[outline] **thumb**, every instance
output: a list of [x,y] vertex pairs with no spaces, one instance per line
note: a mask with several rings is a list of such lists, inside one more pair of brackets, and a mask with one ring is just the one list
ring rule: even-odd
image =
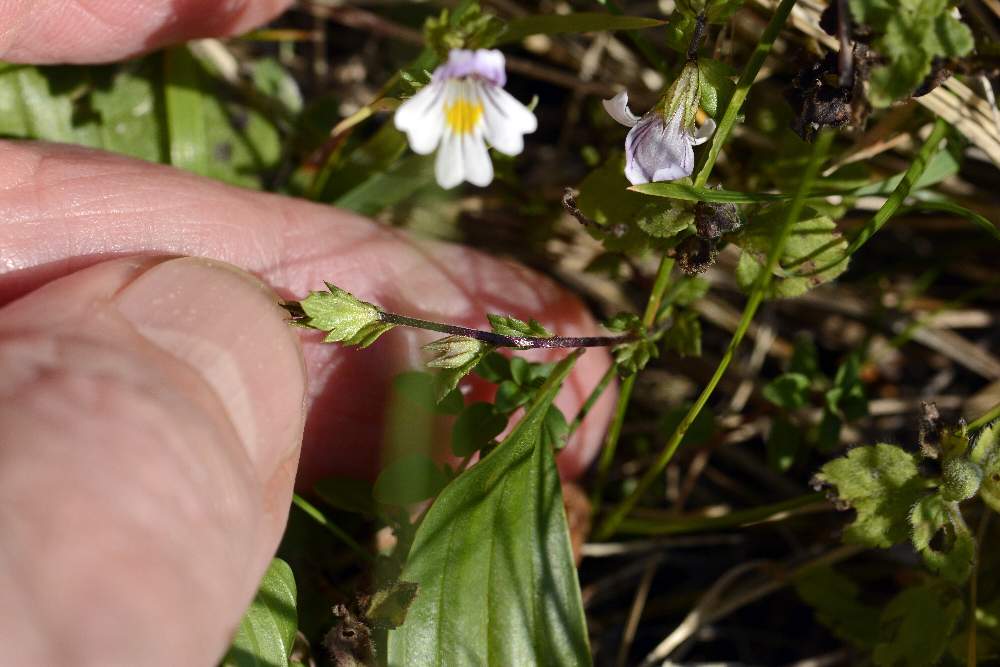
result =
[[12,664],[145,665],[211,665],[222,653],[278,543],[285,522],[302,433],[305,378],[298,344],[271,292],[253,277],[225,264],[197,258],[137,258],[104,263],[55,281],[0,310],[0,591],[0,642]]

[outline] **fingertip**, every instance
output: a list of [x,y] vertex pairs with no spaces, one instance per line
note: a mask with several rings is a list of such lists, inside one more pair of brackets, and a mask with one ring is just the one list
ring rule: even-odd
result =
[[290,0],[236,0],[209,3],[199,0],[68,0],[40,3],[35,0],[9,0],[0,4],[0,55],[4,60],[26,63],[86,63],[109,62],[152,51],[164,46],[193,39],[230,36],[245,32],[274,18],[290,4]]

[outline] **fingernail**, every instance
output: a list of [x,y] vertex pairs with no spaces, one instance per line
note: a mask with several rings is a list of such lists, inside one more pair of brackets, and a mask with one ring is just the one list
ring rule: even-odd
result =
[[118,310],[149,341],[194,369],[215,392],[263,481],[267,481],[297,447],[301,439],[304,415],[305,372],[299,345],[272,290],[253,276],[230,265],[209,259],[185,257],[167,261],[150,268],[116,296]]

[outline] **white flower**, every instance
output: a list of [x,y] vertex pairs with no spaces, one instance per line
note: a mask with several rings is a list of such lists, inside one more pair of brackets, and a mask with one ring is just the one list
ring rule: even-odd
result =
[[518,155],[523,149],[523,135],[535,131],[537,124],[534,114],[503,89],[506,82],[504,55],[498,50],[472,50],[452,49],[447,63],[436,68],[430,83],[399,107],[395,115],[395,126],[406,134],[410,146],[417,154],[429,154],[440,147],[435,164],[436,180],[442,188],[450,188],[466,181],[478,186],[487,186],[493,179],[493,168],[486,144],[507,155]]
[[632,129],[627,133],[625,148],[626,156],[625,177],[634,185],[651,182],[674,180],[692,175],[694,165],[693,146],[703,144],[713,133],[717,124],[710,118],[696,131],[694,120],[698,85],[697,66],[692,69],[687,67],[658,105],[640,118],[629,110],[627,92],[623,92],[608,100],[603,101],[604,109],[618,122]]

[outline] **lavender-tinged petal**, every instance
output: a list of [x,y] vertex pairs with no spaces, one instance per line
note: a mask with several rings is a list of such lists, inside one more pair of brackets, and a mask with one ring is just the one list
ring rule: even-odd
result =
[[614,120],[627,127],[635,127],[640,120],[640,118],[632,113],[628,107],[628,94],[626,90],[611,98],[602,101],[605,110]]
[[714,120],[709,118],[697,131],[694,135],[691,143],[696,146],[706,142],[714,133],[716,129],[716,124]]
[[476,50],[452,49],[449,53],[448,61],[436,69],[434,73],[434,81],[475,76],[497,86],[502,86],[506,84],[505,63],[505,58],[499,50],[480,49]]
[[680,114],[666,121],[657,113],[648,113],[629,132],[626,138],[626,161],[625,176],[634,185],[657,181],[674,180],[690,175],[693,170],[694,160],[689,136],[680,128]]
[[479,49],[474,52],[473,65],[473,73],[485,81],[489,82],[495,86],[502,87],[506,85],[505,61],[504,55],[501,51],[494,49]]

